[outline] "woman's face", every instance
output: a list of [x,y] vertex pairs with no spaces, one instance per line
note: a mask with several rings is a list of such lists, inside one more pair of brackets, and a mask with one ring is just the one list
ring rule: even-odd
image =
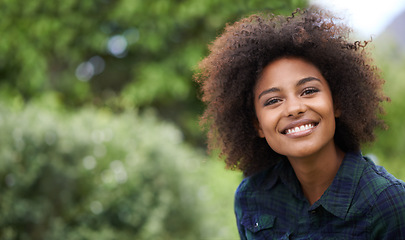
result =
[[262,76],[257,82],[254,91],[254,102],[257,119],[256,128],[260,137],[264,137],[272,149],[276,152],[289,158],[302,158],[309,157],[331,147],[335,148],[333,139],[335,131],[335,119],[338,115],[334,108],[331,92],[327,82],[317,68],[312,64],[300,58],[291,57],[276,60],[267,65],[263,71]]

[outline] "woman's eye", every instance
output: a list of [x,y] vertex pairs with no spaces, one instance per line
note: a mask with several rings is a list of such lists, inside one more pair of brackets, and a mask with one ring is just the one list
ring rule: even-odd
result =
[[308,89],[304,89],[304,92],[303,90],[302,95],[309,95],[313,94],[317,92],[319,92],[319,90],[315,88],[306,88]]
[[275,104],[279,102],[280,100],[281,99],[273,98],[268,100],[267,100],[264,105],[267,106]]

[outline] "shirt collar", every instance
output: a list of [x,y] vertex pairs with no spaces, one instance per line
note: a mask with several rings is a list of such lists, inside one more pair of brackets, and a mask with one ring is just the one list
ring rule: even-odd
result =
[[265,189],[269,190],[270,189],[279,181],[280,181],[285,185],[286,185],[289,190],[292,191],[295,196],[299,198],[304,198],[299,182],[291,165],[286,157],[285,157],[280,160],[270,172],[265,182]]
[[363,158],[360,152],[356,153],[346,153],[341,165],[332,183],[322,196],[311,208],[314,209],[321,205],[324,209],[338,217],[344,220],[346,216],[350,207],[360,179],[364,170],[366,166],[366,162],[362,160]]
[[[332,183],[319,200],[310,207],[309,211],[313,210],[320,206],[322,206],[325,210],[342,219],[345,219],[349,209],[363,171],[366,165],[366,161],[361,161],[363,158],[360,152],[356,152],[352,153],[346,153],[341,165]],[[292,167],[287,159],[281,159],[268,174],[266,179],[263,181],[265,189],[271,189],[280,180],[298,199],[306,200],[303,194],[298,180]]]

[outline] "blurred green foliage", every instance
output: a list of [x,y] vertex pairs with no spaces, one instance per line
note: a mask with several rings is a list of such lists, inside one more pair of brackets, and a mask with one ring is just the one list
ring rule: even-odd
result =
[[156,0],[152,1],[136,0],[93,0],[89,1],[71,0],[60,2],[45,0],[36,0],[27,2],[22,0],[0,0],[0,34],[0,86],[4,93],[14,97],[18,96],[27,101],[33,98],[41,97],[44,93],[49,93],[64,106],[74,108],[91,103],[97,106],[107,106],[117,111],[130,107],[142,108],[146,106],[154,106],[163,118],[176,122],[180,126],[189,142],[202,145],[203,141],[196,125],[197,116],[202,110],[202,104],[198,101],[196,88],[192,78],[193,69],[207,52],[207,44],[215,39],[227,22],[233,21],[255,11],[270,11],[277,13],[290,14],[295,8],[305,6],[306,0],[273,0],[269,1],[219,0]]
[[114,115],[109,110],[96,110],[92,108],[85,108],[73,114],[65,112],[59,113],[31,103],[17,111],[0,104],[0,130],[2,134],[0,140],[0,186],[1,190],[0,213],[0,239],[179,239],[211,239],[222,236],[226,239],[236,238],[236,230],[229,220],[234,216],[230,206],[239,176],[234,175],[224,178],[223,168],[211,161],[205,162],[205,155],[184,144],[181,132],[172,125],[159,121],[151,110],[141,115],[132,111]]

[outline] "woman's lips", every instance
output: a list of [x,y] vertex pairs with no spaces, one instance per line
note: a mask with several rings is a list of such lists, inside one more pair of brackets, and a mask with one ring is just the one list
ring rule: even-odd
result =
[[296,128],[290,129],[292,128],[285,130],[287,131],[284,135],[290,138],[299,138],[307,136],[311,134],[315,131],[318,125],[318,122],[317,124],[313,123],[314,124],[310,123],[312,124],[307,124],[295,127]]
[[311,123],[309,124],[307,124],[295,127],[288,129],[285,131],[284,130],[285,134],[290,135],[288,134],[298,133],[311,129],[315,127],[315,124]]
[[295,134],[296,135],[301,133],[306,132],[315,128],[320,123],[312,120],[298,120],[300,121],[296,121],[289,124],[281,131],[282,134],[289,135]]

